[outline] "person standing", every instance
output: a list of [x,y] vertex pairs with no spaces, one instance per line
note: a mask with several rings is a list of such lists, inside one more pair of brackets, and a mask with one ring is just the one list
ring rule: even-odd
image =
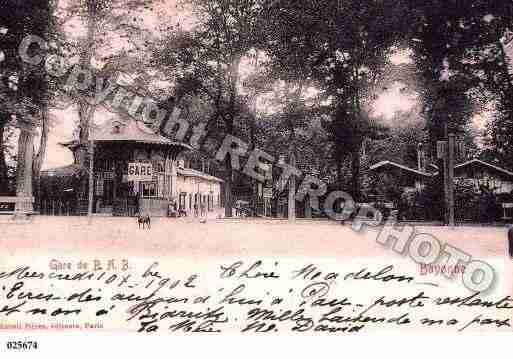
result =
[[201,217],[205,217],[206,213],[206,209],[204,201],[203,200],[200,204],[201,213]]
[[235,216],[238,217],[239,217],[241,213],[239,212],[241,212],[240,203],[238,200],[235,205]]

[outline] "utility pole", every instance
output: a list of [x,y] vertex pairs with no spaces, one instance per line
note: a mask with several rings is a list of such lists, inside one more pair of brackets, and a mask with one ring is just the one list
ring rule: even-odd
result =
[[88,213],[89,225],[92,221],[93,210],[94,194],[94,141],[90,133],[89,144],[89,173],[88,208]]
[[455,224],[454,197],[454,174],[455,152],[455,145],[456,143],[455,136],[452,132],[451,134],[446,135],[447,140],[443,141],[438,141],[437,145],[438,149],[438,158],[443,159],[443,163],[444,195],[444,221],[446,225],[453,227]]
[[[289,222],[295,222],[296,218],[295,194],[296,186],[296,179],[294,175],[289,176],[288,191],[288,218]],[[290,158],[290,165],[295,168],[296,164],[296,160],[295,155],[293,151],[291,151]]]
[[447,172],[448,176],[447,181],[448,187],[447,187],[448,219],[448,225],[453,228],[455,224],[454,198],[454,177],[455,143],[455,135],[451,132],[448,137],[448,158],[447,162],[448,166]]

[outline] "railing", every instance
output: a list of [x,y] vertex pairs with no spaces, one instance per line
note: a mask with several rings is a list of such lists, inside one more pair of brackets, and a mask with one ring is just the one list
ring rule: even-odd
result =
[[0,197],[0,214],[9,215],[32,215],[37,213],[33,211],[34,197],[9,196],[5,197]]
[[73,216],[81,213],[77,207],[77,202],[74,200],[70,200],[40,199],[37,204],[38,210],[42,215],[61,216]]
[[168,215],[168,211],[169,201],[165,199],[155,198],[141,198],[139,201],[139,210],[141,214],[149,214],[150,216],[163,217]]
[[138,215],[139,209],[139,204],[137,198],[129,198],[117,199],[114,201],[113,210],[112,212],[113,216],[126,216],[133,217]]
[[[133,217],[140,213],[148,214],[152,216],[167,216],[169,201],[165,199],[155,198],[145,198],[139,199],[135,197],[134,197],[113,200],[111,215],[116,216],[126,216]],[[40,199],[37,204],[39,212],[44,215],[57,216],[66,216],[87,215],[87,200],[44,199]],[[0,213],[9,213],[13,214],[14,210],[8,212],[0,210]]]

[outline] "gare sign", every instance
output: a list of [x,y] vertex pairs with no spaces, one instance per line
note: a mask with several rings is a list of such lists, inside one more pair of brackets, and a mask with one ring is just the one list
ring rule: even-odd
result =
[[128,170],[127,181],[151,181],[153,176],[153,167],[151,163],[145,163],[136,162],[128,164]]

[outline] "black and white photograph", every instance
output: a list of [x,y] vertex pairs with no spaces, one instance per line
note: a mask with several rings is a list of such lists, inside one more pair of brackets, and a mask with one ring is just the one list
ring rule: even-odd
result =
[[513,310],[513,2],[489,0],[53,0],[0,0],[0,353],[37,352],[44,342],[41,336],[114,334],[142,337],[161,336],[357,337],[370,334],[485,335],[511,333]]

